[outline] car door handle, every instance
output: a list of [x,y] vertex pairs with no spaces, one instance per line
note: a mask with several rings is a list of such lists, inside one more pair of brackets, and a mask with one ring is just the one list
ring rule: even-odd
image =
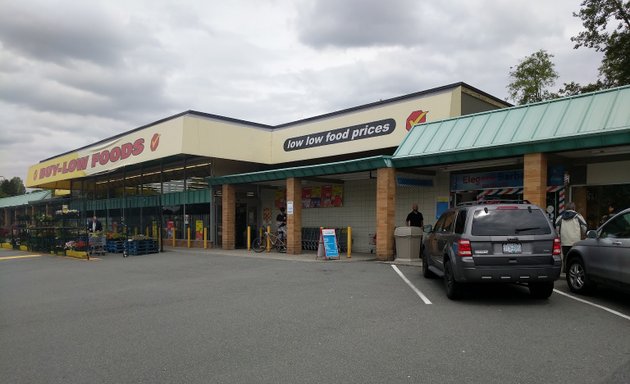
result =
[[617,246],[621,246],[622,244],[622,242],[620,241],[613,241],[612,244]]

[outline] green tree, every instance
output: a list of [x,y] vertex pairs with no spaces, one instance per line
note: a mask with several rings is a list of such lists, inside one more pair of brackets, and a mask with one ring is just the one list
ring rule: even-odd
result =
[[582,9],[573,16],[581,18],[585,30],[570,39],[577,44],[573,48],[585,47],[592,48],[605,54],[599,70],[601,76],[606,87],[630,84],[630,1],[614,0],[585,0],[581,3]]
[[26,190],[21,178],[17,177],[14,177],[10,180],[4,179],[0,184],[0,197],[15,196],[25,194]]
[[508,86],[509,95],[512,100],[518,104],[525,104],[544,100],[554,98],[554,94],[549,92],[546,88],[554,85],[558,75],[554,68],[555,64],[550,59],[554,56],[544,50],[540,50],[522,60],[516,68],[511,67],[509,74],[512,80]]

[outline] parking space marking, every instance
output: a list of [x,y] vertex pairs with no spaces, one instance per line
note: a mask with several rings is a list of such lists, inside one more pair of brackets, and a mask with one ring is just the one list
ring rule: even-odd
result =
[[397,267],[396,265],[391,265],[394,270],[409,287],[423,300],[425,304],[432,304],[430,300],[417,288],[411,283]]
[[14,256],[10,256],[0,257],[0,261],[15,259],[28,258],[42,257],[38,254],[33,254],[31,255],[26,255]]
[[624,314],[614,310],[598,304],[579,298],[561,291],[557,289],[554,289],[554,292],[577,301],[590,305],[608,312],[623,318],[627,320],[630,320],[630,316]]

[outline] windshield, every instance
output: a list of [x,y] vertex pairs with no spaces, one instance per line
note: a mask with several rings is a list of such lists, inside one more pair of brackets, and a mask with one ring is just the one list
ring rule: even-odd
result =
[[481,209],[474,212],[471,235],[482,236],[498,236],[521,235],[534,235],[551,234],[551,229],[548,220],[540,210],[517,209],[503,210],[500,209],[488,210]]

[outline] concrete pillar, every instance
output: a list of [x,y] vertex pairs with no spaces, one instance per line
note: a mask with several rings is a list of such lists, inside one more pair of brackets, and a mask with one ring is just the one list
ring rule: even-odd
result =
[[396,192],[395,169],[391,168],[382,168],[377,170],[376,216],[376,232],[377,236],[376,241],[376,255],[379,260],[385,261],[394,259],[394,252],[395,246],[394,239],[395,217],[395,200]]
[[302,238],[301,234],[302,224],[302,191],[301,180],[297,178],[290,178],[286,180],[287,190],[287,202],[292,201],[293,203],[293,212],[291,215],[287,210],[287,254],[302,254]]
[[547,155],[543,153],[534,153],[524,155],[524,199],[529,201],[533,204],[540,206],[544,209],[546,206],[547,169]]
[[235,221],[236,213],[236,189],[234,185],[222,185],[222,249],[235,249],[236,235]]

